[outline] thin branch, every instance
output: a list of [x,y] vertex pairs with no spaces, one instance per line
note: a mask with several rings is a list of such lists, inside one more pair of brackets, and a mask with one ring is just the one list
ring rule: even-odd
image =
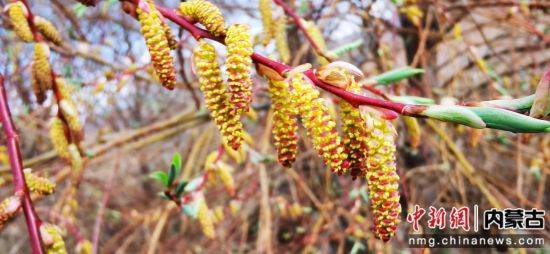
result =
[[34,209],[28,188],[24,176],[22,165],[22,159],[19,144],[19,137],[15,128],[14,128],[4,86],[3,78],[0,74],[0,116],[4,133],[6,140],[11,169],[14,185],[14,193],[19,194],[23,193],[23,211],[25,216],[28,233],[33,254],[43,253],[42,245],[42,241],[39,229],[41,222]]

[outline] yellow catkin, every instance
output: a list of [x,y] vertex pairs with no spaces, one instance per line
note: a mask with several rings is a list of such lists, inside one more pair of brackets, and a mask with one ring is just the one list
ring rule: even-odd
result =
[[40,231],[44,245],[47,254],[67,254],[65,243],[61,235],[60,230],[57,226],[51,224],[45,223],[40,226]]
[[14,31],[18,37],[22,40],[26,42],[30,42],[34,41],[34,37],[30,28],[29,24],[27,20],[28,10],[22,2],[18,1],[17,2],[11,3],[6,6],[8,15],[11,23],[13,26]]
[[63,45],[63,40],[60,34],[55,26],[48,20],[44,18],[39,16],[35,16],[34,19],[34,24],[38,31],[47,39],[53,43],[59,46]]
[[274,38],[275,32],[275,25],[273,20],[272,11],[273,13],[272,6],[272,0],[259,0],[259,9],[263,26],[264,33],[263,44],[267,45],[272,38]]
[[170,49],[175,49],[177,45],[177,41],[178,42],[170,27],[166,22],[162,21],[162,25],[164,30],[165,36],[168,42]]
[[228,86],[230,94],[231,94],[230,101],[236,109],[238,114],[240,114],[248,111],[251,100],[252,92],[252,81],[250,75],[250,71],[252,64],[251,56],[253,52],[252,46],[250,39],[249,27],[246,25],[236,24],[229,27],[226,36],[225,41],[227,48],[227,52],[226,67],[228,75]]
[[43,177],[35,176],[37,175],[33,174],[31,169],[25,169],[24,172],[25,180],[28,187],[31,192],[34,193],[41,195],[48,195],[54,192],[55,190],[56,184],[48,179]]
[[3,200],[0,204],[0,230],[4,226],[7,221],[16,215],[18,211],[21,206],[21,198],[18,196],[14,195]]
[[395,143],[396,131],[392,124],[388,121],[381,118],[379,116],[369,115],[367,121],[369,124],[369,134],[367,138],[368,154],[367,164],[368,170],[366,178],[369,190],[369,196],[374,219],[374,232],[376,237],[384,241],[389,241],[395,233],[400,222],[401,206],[399,202],[400,197],[398,189],[399,183],[399,177],[396,171]]
[[242,137],[243,129],[238,115],[230,104],[226,95],[222,77],[218,62],[217,63],[215,48],[211,45],[203,41],[201,41],[194,51],[194,62],[199,80],[201,90],[204,94],[206,105],[210,112],[211,116],[217,125],[222,135],[223,141],[235,150],[238,150],[242,144]]
[[219,160],[216,164],[216,172],[219,178],[230,195],[233,196],[235,193],[235,186],[234,179],[231,172],[233,171],[233,170],[230,165],[227,164]]
[[314,148],[324,160],[325,164],[331,168],[335,172],[340,174],[347,172],[346,154],[343,153],[343,148],[341,144],[341,140],[338,134],[335,121],[331,116],[327,107],[319,96],[319,92],[313,88],[313,86],[300,75],[297,75],[292,78],[292,99],[296,104],[303,123],[306,128],[308,136],[311,138]]
[[69,143],[65,132],[67,127],[65,123],[58,117],[54,117],[51,121],[49,126],[50,130],[49,131],[51,140],[54,148],[60,157],[70,160],[70,154],[68,149]]
[[170,53],[170,46],[167,37],[165,36],[165,32],[161,15],[156,9],[154,4],[151,0],[147,0],[144,4],[140,4],[136,11],[138,15],[138,19],[141,25],[141,31],[144,37],[151,56],[151,61],[158,77],[164,87],[171,90],[175,87],[176,79],[173,63],[173,59]]
[[287,22],[286,17],[282,16],[275,21],[274,28],[274,33],[275,43],[276,49],[279,55],[281,60],[285,63],[289,63],[290,59],[290,51],[288,43],[286,26]]
[[[341,114],[344,150],[347,155],[347,159],[349,164],[350,173],[354,179],[365,176],[367,169],[365,162],[367,154],[367,149],[366,138],[368,134],[367,127],[359,109],[354,107],[344,100],[340,100],[339,103]],[[358,93],[360,89],[357,83],[354,82],[346,89],[351,92]]]
[[70,156],[71,167],[74,172],[78,174],[83,168],[83,160],[80,153],[78,148],[77,145],[73,144],[68,145],[68,149]]
[[294,104],[290,92],[288,83],[285,81],[269,81],[269,92],[271,96],[273,112],[273,129],[272,131],[278,155],[278,159],[281,165],[285,167],[290,167],[295,160],[297,152],[297,146],[298,140],[297,131],[298,127],[297,114],[297,109]]
[[199,221],[202,230],[205,236],[211,239],[215,238],[216,234],[215,233],[214,224],[212,220],[211,212],[208,207],[203,197],[198,201],[198,205],[197,218]]
[[80,240],[76,246],[75,250],[77,254],[93,254],[93,247],[92,243],[88,240],[82,240],[81,242]]
[[208,1],[200,0],[191,0],[193,1],[182,2],[179,9],[182,14],[191,18],[195,21],[205,26],[207,30],[217,37],[224,34],[226,29],[225,22],[222,14],[220,10],[215,5]]
[[[326,43],[322,33],[318,26],[313,22],[311,21],[303,21],[304,25],[305,23],[306,30],[309,35],[315,43],[320,51],[325,52],[327,49]],[[324,57],[316,53],[315,54],[318,63],[321,65],[325,65],[329,63]]]
[[46,91],[52,87],[52,81],[51,68],[49,60],[50,56],[50,50],[49,46],[45,43],[36,43],[34,47],[34,58],[32,64],[32,77],[31,75],[33,89],[38,103],[41,104],[45,101],[46,97]]

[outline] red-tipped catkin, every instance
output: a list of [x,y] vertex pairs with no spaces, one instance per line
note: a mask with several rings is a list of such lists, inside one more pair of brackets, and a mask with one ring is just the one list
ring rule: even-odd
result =
[[395,143],[396,130],[390,122],[379,117],[371,115],[368,121],[370,129],[370,134],[367,138],[368,152],[367,165],[368,169],[367,176],[367,182],[369,189],[369,194],[374,220],[374,232],[376,237],[384,241],[389,241],[395,233],[400,222],[401,206],[399,202],[400,197],[398,189],[399,183],[399,177],[396,171]]
[[204,94],[207,107],[210,111],[211,116],[217,125],[222,135],[223,141],[235,150],[238,150],[242,143],[243,128],[238,115],[230,104],[225,92],[223,81],[218,63],[216,59],[217,55],[214,47],[206,42],[200,41],[199,45],[195,48],[193,58],[199,80],[201,90]]
[[226,29],[224,20],[223,16],[221,12],[215,5],[208,1],[200,0],[192,0],[180,4],[180,13],[191,18],[196,21],[205,26],[207,30],[217,37],[224,34]]
[[141,27],[141,31],[144,37],[151,56],[151,61],[155,69],[157,75],[163,86],[171,90],[175,87],[176,79],[172,56],[170,54],[170,47],[169,42],[165,34],[166,32],[165,28],[163,25],[162,16],[156,9],[154,3],[150,0],[142,0],[136,10]]
[[292,101],[288,83],[285,81],[273,81],[269,80],[269,92],[271,96],[273,112],[273,129],[272,131],[278,154],[278,159],[281,165],[285,167],[290,167],[295,160],[297,152],[297,146],[298,140],[297,131],[298,127],[297,116],[297,109]]
[[292,99],[295,103],[301,116],[302,121],[307,130],[308,135],[312,140],[313,145],[315,149],[324,160],[325,164],[331,168],[335,173],[343,173],[347,171],[346,154],[343,153],[343,148],[341,144],[341,140],[336,129],[336,124],[327,107],[324,103],[323,99],[319,98],[319,92],[313,88],[312,84],[305,80],[303,76],[298,74],[292,78]]
[[227,48],[227,54],[226,67],[228,75],[228,87],[231,95],[230,100],[236,109],[237,113],[241,114],[248,111],[251,100],[252,92],[252,81],[250,77],[250,70],[252,63],[251,56],[253,52],[252,46],[250,39],[249,29],[247,25],[236,24],[229,27],[226,36],[225,41]]
[[[344,149],[344,153],[347,154],[347,159],[349,162],[350,173],[354,179],[365,176],[366,172],[367,172],[366,159],[368,149],[366,141],[368,134],[366,123],[364,118],[362,117],[359,109],[354,107],[344,100],[340,100],[339,103],[341,114],[343,138]],[[353,92],[359,92],[359,87],[357,83],[353,82],[347,90]]]

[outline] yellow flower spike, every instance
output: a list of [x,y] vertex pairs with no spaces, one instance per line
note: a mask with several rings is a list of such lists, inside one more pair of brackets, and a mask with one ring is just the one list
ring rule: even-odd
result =
[[272,0],[259,0],[259,9],[261,16],[264,33],[263,44],[266,45],[268,44],[270,40],[274,37],[275,31],[275,24],[273,20],[272,11],[273,13],[272,6]]
[[83,160],[79,151],[78,147],[74,144],[70,144],[68,147],[68,149],[70,156],[71,167],[74,172],[80,172],[83,168]]
[[[313,22],[312,21],[308,21],[302,20],[306,28],[306,30],[309,35],[318,47],[320,51],[325,52],[327,49],[326,43],[322,33],[318,26]],[[321,65],[325,65],[329,63],[329,61],[322,56],[315,53],[316,58],[318,63]]]
[[287,33],[286,28],[287,20],[285,16],[283,15],[275,21],[274,33],[276,49],[279,55],[281,60],[285,63],[289,63],[290,59],[290,51],[288,43]]
[[21,197],[16,195],[13,195],[3,200],[0,204],[0,230],[4,226],[7,221],[16,215],[21,206]]
[[202,230],[205,236],[211,239],[215,238],[216,236],[214,226],[214,224],[212,220],[211,213],[205,201],[204,197],[201,197],[198,202],[198,207],[197,218],[199,221]]
[[[343,100],[342,99],[339,103],[341,114],[343,138],[344,152],[349,157],[347,157],[349,164],[350,173],[354,179],[365,176],[367,169],[365,162],[368,148],[367,147],[366,138],[368,135],[368,131],[364,120],[361,115],[361,112],[350,104]],[[359,87],[357,83],[353,83],[348,91],[355,92],[359,92]]]
[[47,223],[45,223],[40,226],[40,231],[45,249],[47,254],[65,254],[67,253],[64,240],[63,239],[60,228],[54,225]]
[[369,156],[366,161],[368,169],[366,176],[369,190],[369,196],[374,219],[374,232],[376,237],[384,241],[389,241],[395,233],[400,222],[401,206],[399,202],[400,195],[398,190],[399,182],[399,177],[396,171],[395,142],[396,131],[392,124],[376,115],[368,115],[371,129],[369,131],[366,142],[368,146]]
[[52,81],[51,68],[49,60],[50,56],[50,50],[49,46],[45,43],[41,42],[42,43],[36,43],[34,47],[34,58],[32,64],[32,84],[35,95],[39,104],[41,104],[45,101],[46,97],[46,91],[52,87]]
[[82,240],[81,242],[80,240],[76,246],[75,250],[77,254],[93,254],[93,247],[92,243],[88,240]]
[[29,189],[32,193],[35,193],[41,195],[48,195],[54,192],[55,190],[56,184],[48,179],[43,177],[36,176],[36,175],[32,173],[32,169],[28,168],[24,170],[24,174],[26,183]]
[[51,140],[54,148],[60,157],[70,160],[71,157],[68,149],[69,143],[66,134],[66,128],[68,128],[62,120],[58,117],[54,117],[51,121],[49,126],[50,130],[49,131]]
[[292,100],[295,102],[308,135],[312,140],[313,145],[315,149],[323,159],[326,165],[330,167],[333,172],[341,174],[347,172],[348,163],[346,160],[346,154],[343,153],[343,148],[341,145],[341,140],[338,134],[335,121],[331,116],[327,107],[319,96],[319,92],[313,88],[313,86],[300,75],[295,75],[292,79]]
[[285,167],[290,167],[295,160],[297,152],[298,137],[297,132],[298,128],[297,113],[297,109],[292,100],[288,83],[285,81],[269,81],[269,92],[271,96],[273,112],[273,129],[272,131],[278,155],[278,159],[281,165]]
[[66,120],[69,128],[70,128],[70,130],[76,133],[80,133],[82,131],[82,127],[79,118],[79,114],[73,102],[70,98],[66,98],[59,101],[59,109],[63,116]]
[[38,16],[34,16],[34,24],[38,31],[47,39],[56,45],[60,46],[63,44],[63,40],[60,34],[55,26],[48,20],[42,17]]
[[219,160],[216,164],[216,172],[219,178],[230,195],[233,196],[235,195],[235,185],[232,173],[234,170],[231,166]]
[[249,27],[246,25],[236,24],[229,27],[226,35],[225,42],[227,46],[227,52],[226,67],[228,75],[228,87],[231,95],[230,100],[231,104],[236,108],[238,115],[248,111],[251,100],[252,92],[252,81],[250,77],[250,70],[252,66],[251,56],[253,52],[252,45],[250,41]]
[[211,117],[215,122],[222,135],[224,143],[228,145],[236,151],[242,146],[242,138],[243,128],[238,115],[230,104],[226,95],[222,77],[218,62],[217,63],[215,48],[206,42],[201,41],[194,51],[194,55],[193,59],[197,74],[199,76],[200,90],[204,93],[206,105],[210,112]]
[[207,30],[217,37],[224,34],[226,29],[225,24],[223,16],[220,10],[215,5],[208,1],[202,0],[191,0],[193,1],[182,2],[179,7],[180,13],[191,18],[201,24],[205,26]]
[[225,217],[224,213],[223,208],[222,206],[218,206],[214,208],[213,215],[216,221],[216,225],[217,224],[222,221],[223,221]]
[[25,5],[22,2],[18,1],[6,5],[5,10],[7,10],[8,16],[13,27],[14,31],[19,38],[25,42],[30,42],[34,41],[34,37],[30,28],[28,21],[27,22],[28,11]]
[[174,89],[176,81],[176,79],[172,56],[171,57],[169,42],[165,34],[167,32],[164,28],[161,14],[156,9],[152,0],[142,0],[136,9],[141,27],[141,31],[144,37],[151,56],[151,61],[155,69],[156,74],[164,87],[170,90]]

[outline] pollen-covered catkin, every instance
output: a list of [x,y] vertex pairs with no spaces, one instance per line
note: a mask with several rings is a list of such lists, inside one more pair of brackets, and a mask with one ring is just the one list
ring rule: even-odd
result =
[[338,134],[335,121],[331,116],[327,107],[319,96],[319,92],[312,87],[311,83],[307,82],[302,75],[297,75],[292,78],[292,100],[295,102],[308,135],[312,140],[313,145],[315,149],[324,160],[325,164],[331,168],[336,173],[343,173],[347,172],[347,167],[346,154],[343,153],[343,148],[341,144],[341,140]]
[[252,64],[251,56],[253,52],[252,46],[250,39],[249,27],[246,25],[236,24],[229,27],[226,36],[225,41],[227,48],[227,52],[226,67],[228,75],[228,87],[231,95],[230,100],[231,104],[236,108],[238,115],[248,111],[251,100],[252,92],[252,81],[250,75],[250,71]]
[[38,31],[47,39],[53,43],[59,46],[63,45],[63,40],[60,34],[55,26],[48,20],[42,17],[38,16],[34,16],[34,24]]
[[233,171],[231,167],[227,164],[219,160],[216,164],[216,172],[219,178],[230,195],[233,196],[235,193],[235,188],[234,179],[231,172]]
[[160,14],[155,8],[154,4],[151,0],[147,0],[145,4],[140,4],[136,10],[141,27],[141,31],[144,37],[151,56],[151,60],[155,69],[156,74],[164,87],[170,90],[174,88],[176,81],[175,72],[169,44]]
[[[344,100],[340,100],[339,103],[341,114],[342,128],[343,136],[344,152],[347,156],[349,164],[350,173],[354,179],[365,176],[367,169],[365,162],[368,150],[366,140],[368,134],[367,127],[359,109],[354,107]],[[359,85],[353,81],[347,90],[355,93],[359,91]]]
[[[310,21],[303,21],[305,25],[307,33],[308,33],[317,46],[319,50],[323,52],[327,50],[327,48],[325,40],[321,31],[317,25],[314,22]],[[315,54],[316,58],[319,64],[321,65],[325,65],[329,63],[324,57],[316,53]]]
[[67,254],[65,243],[61,235],[60,229],[56,226],[48,223],[45,223],[40,226],[40,231],[44,245],[47,254]]
[[208,207],[205,201],[204,197],[203,197],[198,201],[198,205],[197,218],[199,221],[202,230],[205,236],[211,239],[215,238],[216,234],[215,233],[214,224],[212,218],[211,212]]
[[272,38],[274,38],[275,30],[275,25],[273,20],[272,11],[272,0],[259,0],[259,9],[261,16],[262,23],[264,32],[263,45],[267,45]]
[[3,200],[0,204],[0,230],[4,226],[7,221],[16,215],[18,211],[21,206],[21,197],[16,195],[13,195]]
[[28,11],[25,5],[22,2],[18,1],[8,4],[6,7],[10,21],[13,26],[14,31],[18,37],[22,40],[26,42],[30,42],[34,41],[34,37],[30,28],[28,21],[27,22]]
[[31,169],[28,168],[24,170],[24,172],[25,180],[28,187],[31,192],[34,193],[41,195],[48,195],[54,192],[56,185],[56,184],[52,182],[48,179],[43,177],[35,176],[37,175],[33,174]]
[[53,144],[54,148],[60,157],[70,160],[70,154],[68,149],[69,143],[66,134],[66,128],[68,128],[64,122],[58,117],[54,117],[51,121],[49,126],[50,130],[49,131],[51,140]]
[[204,95],[206,104],[210,112],[212,118],[216,123],[225,143],[235,150],[238,150],[242,143],[242,137],[243,129],[238,115],[230,104],[225,92],[220,69],[216,57],[216,52],[214,47],[206,42],[201,41],[195,49],[193,58],[197,74],[199,77],[200,88]]
[[52,87],[52,81],[51,68],[49,60],[50,56],[50,47],[45,43],[41,42],[34,45],[34,58],[32,64],[31,71],[32,73],[31,80],[34,92],[38,103],[41,104],[45,101],[46,97],[46,91]]
[[287,38],[287,33],[286,28],[287,20],[285,16],[283,15],[275,21],[274,30],[275,43],[276,49],[279,55],[281,60],[285,63],[289,63],[290,59],[290,51]]
[[370,115],[368,121],[370,129],[367,138],[368,154],[367,163],[368,171],[366,177],[374,220],[374,232],[376,237],[384,241],[389,241],[395,233],[400,222],[401,206],[399,202],[400,197],[398,189],[399,183],[399,177],[396,171],[395,142],[396,130],[390,122],[374,115]]
[[216,36],[220,36],[224,34],[226,28],[224,19],[222,14],[220,10],[215,5],[208,1],[202,0],[191,0],[193,1],[182,2],[179,7],[180,12],[184,15],[189,17],[201,24],[205,26],[207,30]]
[[278,159],[281,165],[285,167],[290,167],[295,160],[297,152],[298,135],[297,134],[298,127],[297,114],[297,109],[294,104],[291,95],[288,83],[285,81],[275,81],[269,80],[269,92],[271,96],[273,112],[273,129],[272,131],[278,155]]

